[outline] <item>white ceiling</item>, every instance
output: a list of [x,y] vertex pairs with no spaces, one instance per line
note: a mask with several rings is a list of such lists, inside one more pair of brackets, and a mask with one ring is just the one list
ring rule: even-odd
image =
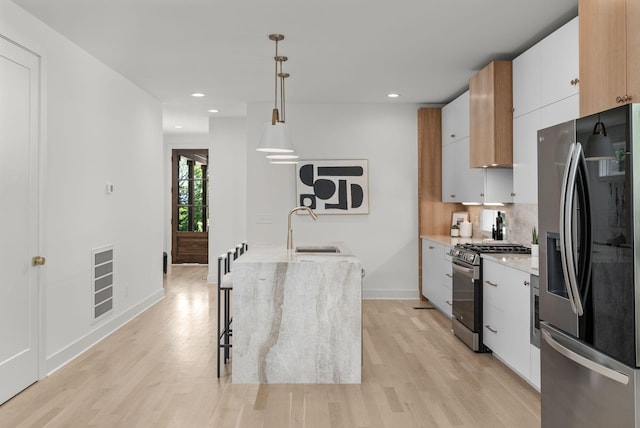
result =
[[[280,44],[280,54],[289,56],[283,70],[291,74],[286,86],[286,103],[408,103],[443,104],[466,89],[469,77],[493,59],[511,59],[577,14],[577,0],[275,0],[12,0],[17,4],[150,93],[163,103],[165,132],[207,132],[211,107],[219,110],[218,117],[244,117],[247,103],[273,102],[274,43],[266,37],[271,33],[282,33],[287,37]],[[397,91],[402,97],[391,101],[385,95]],[[200,91],[207,96],[198,100],[189,95]],[[179,131],[173,127],[183,125]]]

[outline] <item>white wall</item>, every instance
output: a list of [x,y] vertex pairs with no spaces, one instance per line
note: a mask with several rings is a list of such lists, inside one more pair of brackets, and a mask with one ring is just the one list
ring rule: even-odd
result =
[[247,202],[246,198],[247,176],[246,118],[241,118],[210,119],[210,132],[213,138],[213,148],[211,156],[211,192],[210,196],[211,206],[211,221],[212,229],[210,234],[209,251],[209,282],[217,282],[217,257],[247,238]]
[[213,283],[217,281],[217,257],[247,238],[246,231],[246,120],[242,118],[210,118],[208,134],[165,134],[165,250],[171,255],[171,200],[170,196],[171,180],[171,150],[176,148],[209,150],[209,199],[210,203],[209,264],[208,282]]
[[[100,340],[143,310],[163,297],[162,276],[162,120],[160,103],[149,95],[7,0],[0,0],[0,34],[42,56],[42,131],[43,149],[41,215],[41,253],[48,259],[41,276],[41,375],[48,373]],[[114,315],[91,325],[91,249],[114,244]],[[108,196],[104,190],[107,180],[115,184],[115,192]]]
[[[370,211],[368,215],[322,215],[315,223],[309,216],[293,216],[294,242],[344,241],[360,259],[367,273],[364,283],[364,297],[369,298],[417,298],[418,241],[417,192],[417,105],[386,104],[354,105],[309,105],[287,104],[287,123],[290,128],[296,149],[302,159],[369,159],[369,203]],[[270,165],[261,153],[255,151],[264,125],[270,118],[270,104],[257,104],[248,106],[247,129],[247,230],[250,243],[260,242],[285,244],[287,232],[287,212],[297,204],[295,198],[295,167],[288,165]],[[256,215],[272,215],[273,224],[256,224]]]

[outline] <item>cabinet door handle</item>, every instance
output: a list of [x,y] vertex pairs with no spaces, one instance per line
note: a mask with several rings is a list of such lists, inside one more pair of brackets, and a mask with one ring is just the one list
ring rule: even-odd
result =
[[446,303],[450,306],[452,306],[452,303],[450,301],[446,301]]
[[530,285],[529,281],[525,281],[527,280],[523,281],[523,285],[527,287]]
[[512,192],[511,195],[513,197],[517,196],[516,195],[516,193]]
[[616,101],[617,103],[621,103],[623,102],[623,98],[619,96],[616,97]]
[[494,329],[489,325],[485,325],[485,329],[486,328],[490,331],[495,334],[497,334],[498,331],[495,329]]
[[626,102],[628,102],[632,100],[632,97],[628,95],[625,95],[624,100]]
[[434,249],[436,247],[432,246],[427,247],[430,249]]
[[454,277],[451,275],[453,274],[446,274],[444,275],[450,278]]
[[455,198],[456,195],[455,194],[451,194],[450,196],[451,198]]
[[485,280],[485,284],[486,283],[489,285],[496,287],[499,285],[496,283],[490,282],[492,281]]
[[579,82],[579,78],[574,78],[576,79],[572,79],[570,82],[572,86],[576,86]]
[[455,138],[455,134],[451,134],[450,136],[451,138]]
[[480,196],[483,197],[486,195],[484,193],[480,193]]

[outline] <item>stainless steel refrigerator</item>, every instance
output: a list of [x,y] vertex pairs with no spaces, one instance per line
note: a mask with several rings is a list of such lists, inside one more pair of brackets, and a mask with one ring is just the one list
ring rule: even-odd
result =
[[542,427],[640,427],[640,268],[640,247],[634,244],[640,241],[640,104],[631,104],[541,130],[538,134],[539,279],[541,334],[541,387]]

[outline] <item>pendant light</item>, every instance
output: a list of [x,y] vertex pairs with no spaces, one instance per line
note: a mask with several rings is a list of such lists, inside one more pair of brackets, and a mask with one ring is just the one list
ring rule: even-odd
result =
[[604,123],[600,121],[600,114],[598,114],[598,121],[594,127],[593,133],[588,140],[585,149],[585,160],[606,160],[615,159],[615,155],[611,141],[607,135]]
[[[263,132],[262,138],[258,147],[257,151],[273,153],[294,153],[294,148],[291,136],[285,124],[285,109],[284,86],[284,79],[290,75],[282,72],[282,64],[289,58],[278,55],[278,42],[284,40],[284,35],[280,34],[270,34],[269,39],[275,42],[275,54],[274,59],[275,63],[274,84],[274,107],[272,111],[271,123],[265,125]],[[280,100],[282,115],[281,117],[278,107],[278,81],[280,77]],[[280,73],[278,73],[278,66],[280,66]]]

